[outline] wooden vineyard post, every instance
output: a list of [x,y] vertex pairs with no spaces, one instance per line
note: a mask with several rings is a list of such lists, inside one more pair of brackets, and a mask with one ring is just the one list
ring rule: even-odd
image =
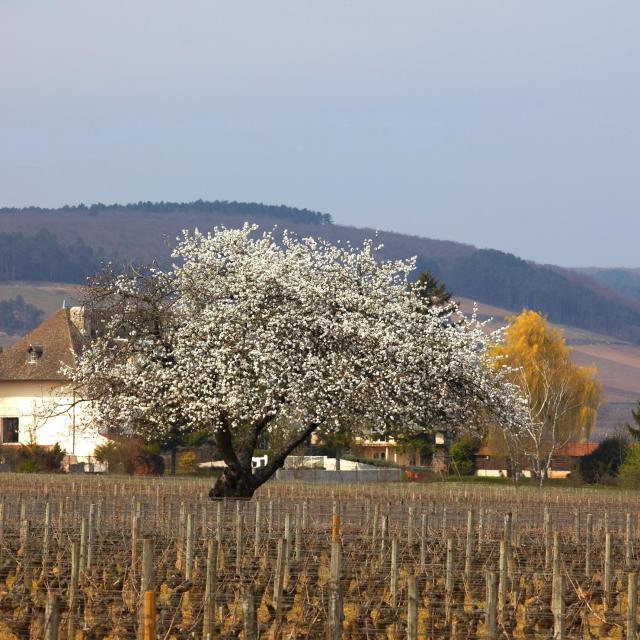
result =
[[611,601],[610,594],[612,577],[611,556],[611,533],[607,532],[605,535],[605,546],[604,569],[604,583],[603,587],[605,607],[609,610]]
[[260,502],[257,500],[255,508],[255,517],[254,540],[254,557],[258,557],[260,552],[260,545],[261,513],[261,509]]
[[153,540],[150,538],[143,538],[142,564],[140,590],[143,600],[141,603],[142,607],[139,612],[138,639],[143,640],[146,638],[146,603],[145,599],[148,592],[153,592]]
[[339,583],[341,572],[341,549],[339,533],[340,521],[340,516],[336,513],[334,513],[332,523],[332,542],[331,549],[330,572],[330,582],[335,585]]
[[76,630],[76,616],[77,596],[79,577],[79,573],[80,551],[78,542],[72,542],[72,549],[71,577],[70,581],[68,595],[68,632],[67,636],[68,640],[75,640]]
[[554,634],[553,636],[554,640],[564,640],[565,636],[564,625],[565,610],[564,593],[564,577],[559,572],[554,578],[552,595],[553,601]]
[[329,590],[328,613],[328,627],[327,640],[342,640],[343,634],[343,606],[341,589],[339,584],[331,586]]
[[383,564],[386,551],[386,543],[387,521],[387,516],[383,515],[381,520],[380,533],[380,563]]
[[207,537],[208,520],[208,511],[206,502],[201,503],[201,535],[202,539]]
[[206,577],[204,603],[203,630],[202,634],[204,638],[213,637],[215,622],[215,607],[216,575],[218,548],[217,540],[209,539],[208,543],[207,554]]
[[454,585],[454,567],[453,538],[447,538],[446,557],[445,591],[445,617],[447,622],[450,622],[452,614],[452,600]]
[[144,591],[143,618],[143,640],[156,640],[156,616],[155,595],[155,591]]
[[408,507],[407,534],[407,544],[410,550],[413,544],[413,540],[414,518],[413,507]]
[[281,608],[283,585],[284,561],[285,543],[284,538],[279,538],[277,544],[277,552],[273,591],[273,607],[276,613],[276,618],[279,619],[281,612]]
[[564,632],[564,576],[559,573],[553,577],[553,589],[552,593],[553,603],[552,609],[553,615],[553,640],[564,640],[565,635]]
[[[147,640],[152,637],[155,640],[155,626],[156,614],[155,593],[153,581],[153,540],[150,538],[145,538],[142,542],[142,569],[140,581],[140,592],[143,596],[141,616],[142,620],[139,626],[138,637]],[[153,635],[148,635],[149,620],[150,615],[153,623]],[[147,602],[147,597],[153,597],[153,602]]]
[[45,608],[44,625],[44,640],[58,640],[59,612],[59,603],[57,597],[53,592],[49,591],[47,595],[47,599]]
[[134,576],[137,572],[138,554],[138,538],[140,527],[140,516],[134,515],[132,516],[131,535],[131,571]]
[[295,516],[295,527],[294,550],[294,558],[296,562],[300,562],[302,555],[302,532],[301,519],[300,506],[296,503]]
[[485,623],[485,638],[488,640],[493,640],[496,638],[497,624],[497,595],[498,587],[496,574],[493,572],[488,572],[486,575],[486,600]]
[[235,568],[237,577],[241,575],[242,559],[242,537],[243,515],[240,509],[240,503],[238,500],[236,503],[235,536],[236,541],[235,558]]
[[153,569],[153,540],[150,538],[144,538],[143,543],[142,565],[141,584],[141,593],[145,593],[145,592],[153,589],[154,574]]
[[3,559],[4,535],[4,503],[0,501],[0,564]]
[[84,574],[86,567],[87,541],[88,534],[87,529],[87,522],[85,518],[81,518],[80,539],[80,551],[79,570],[81,575]]
[[465,565],[464,574],[465,580],[468,584],[471,578],[472,555],[473,533],[473,512],[470,508],[467,513],[466,547],[465,548]]
[[[50,543],[51,525],[51,519],[50,504],[48,500],[45,505],[42,552],[42,563],[43,575],[46,576],[48,569],[48,560]],[[1,557],[1,551],[0,553],[0,559]]]
[[626,631],[626,638],[629,640],[635,640],[637,636],[637,572],[630,572],[628,576],[627,612]]
[[509,575],[512,576],[513,574],[512,550],[513,546],[513,530],[512,513],[507,513],[504,517],[504,530],[505,552],[506,559]]
[[478,536],[477,547],[479,553],[482,548],[483,539],[484,531],[484,509],[480,507],[478,518]]
[[507,551],[506,553],[507,545],[503,539],[500,543],[499,560],[499,576],[498,599],[498,614],[501,620],[504,620],[507,595],[507,583],[508,579],[507,574]]
[[631,513],[626,513],[625,541],[625,565],[628,571],[632,566],[632,542]]
[[258,640],[258,630],[256,610],[255,597],[253,591],[250,589],[246,589],[243,594],[242,604],[244,636],[244,640]]
[[186,520],[185,542],[184,549],[184,572],[186,580],[191,580],[192,576],[193,558],[193,541],[194,537],[193,514],[188,512]]
[[592,536],[593,526],[592,522],[593,518],[591,513],[588,513],[586,517],[585,542],[585,576],[590,578],[592,574],[591,556]]
[[544,508],[544,525],[545,547],[545,570],[547,573],[551,569],[552,551],[552,526],[551,515],[547,507]]
[[378,530],[379,508],[378,502],[374,506],[371,533],[371,541],[372,545],[375,543],[377,535]]
[[417,582],[415,576],[408,577],[407,590],[408,594],[407,609],[407,640],[417,640],[418,636],[418,603]]
[[328,609],[327,632],[328,640],[340,640],[342,637],[343,615],[343,607],[341,587],[340,583],[341,569],[340,521],[340,517],[335,509],[332,516],[332,539],[330,569],[330,581],[328,595]]
[[23,583],[28,592],[31,590],[31,560],[30,556],[31,550],[31,522],[25,518],[22,518],[20,524],[20,548],[19,552],[22,557],[22,563]]
[[89,508],[89,514],[87,523],[88,527],[86,559],[86,570],[89,571],[93,565],[94,555],[95,538],[96,516],[96,505],[92,503]]
[[287,511],[285,515],[284,528],[284,552],[283,575],[282,588],[287,589],[289,585],[290,573],[290,559],[291,537],[291,530],[290,515]]
[[222,503],[218,502],[216,512],[216,540],[218,545],[222,545],[223,533],[223,524]]
[[[186,516],[185,504],[183,500],[180,504],[176,545],[176,567],[179,571],[183,571],[184,567],[184,540]],[[134,516],[134,522],[136,517]]]
[[398,571],[398,542],[397,538],[393,538],[392,542],[391,553],[390,582],[391,605],[394,609],[397,604]]
[[421,517],[420,549],[420,566],[422,572],[425,566],[426,556],[426,545],[427,523],[427,514],[423,513]]
[[574,510],[574,539],[575,543],[579,543],[580,539],[580,516],[579,511],[576,507]]

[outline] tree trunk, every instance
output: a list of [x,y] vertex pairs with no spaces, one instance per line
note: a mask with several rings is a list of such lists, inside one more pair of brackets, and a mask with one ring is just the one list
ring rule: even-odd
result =
[[177,447],[175,447],[171,449],[170,454],[170,473],[171,477],[176,475],[177,461]]
[[210,499],[231,498],[251,498],[258,487],[262,485],[282,467],[287,456],[298,446],[319,426],[315,423],[311,423],[303,431],[293,438],[283,449],[272,456],[267,465],[252,470],[251,459],[255,444],[255,437],[247,443],[242,443],[243,448],[237,454],[228,428],[217,430],[215,434],[217,447],[227,465],[209,493]]
[[210,499],[233,498],[251,498],[260,484],[256,479],[251,471],[246,472],[226,467],[215,483],[213,487],[209,492]]

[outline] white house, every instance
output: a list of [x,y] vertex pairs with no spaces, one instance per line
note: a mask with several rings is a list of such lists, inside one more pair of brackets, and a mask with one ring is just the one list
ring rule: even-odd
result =
[[52,446],[58,443],[68,453],[67,464],[89,461],[97,445],[104,441],[88,421],[82,405],[60,369],[62,365],[74,366],[87,337],[83,309],[78,307],[60,309],[27,335],[0,354],[0,443],[4,446],[34,443],[43,446]]

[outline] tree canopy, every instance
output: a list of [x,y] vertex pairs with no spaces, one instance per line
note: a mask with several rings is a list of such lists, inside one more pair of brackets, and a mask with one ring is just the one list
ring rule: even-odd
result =
[[514,449],[529,459],[533,473],[542,481],[547,474],[553,456],[558,449],[569,441],[587,440],[596,420],[602,388],[596,377],[597,371],[595,366],[586,367],[576,365],[571,358],[571,349],[566,344],[560,331],[551,327],[545,318],[533,311],[525,310],[519,315],[511,319],[505,333],[505,340],[493,346],[493,354],[503,366],[510,368],[510,378],[519,385],[528,401],[528,418],[525,428],[517,434],[517,442]]
[[[239,230],[218,228],[213,234],[186,233],[174,252],[175,265],[170,269],[131,269],[121,274],[102,274],[87,291],[87,309],[100,319],[95,337],[70,375],[81,386],[99,424],[137,432],[210,429],[227,467],[212,491],[212,496],[249,496],[281,466],[288,454],[315,432],[368,434],[421,432],[427,424],[451,428],[477,423],[478,415],[487,411],[508,430],[518,430],[524,419],[522,399],[502,369],[491,365],[484,327],[472,319],[453,323],[425,308],[419,285],[408,284],[413,262],[378,260],[371,241],[358,249],[338,246],[311,238],[297,239],[285,233],[282,242],[248,224]],[[252,470],[251,457],[260,438],[281,423],[287,423],[290,437],[271,457],[267,466]]]

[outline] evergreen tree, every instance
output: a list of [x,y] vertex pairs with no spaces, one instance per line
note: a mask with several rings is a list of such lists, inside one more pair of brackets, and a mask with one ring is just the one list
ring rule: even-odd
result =
[[629,424],[626,425],[628,431],[630,435],[635,442],[640,442],[640,402],[639,400],[637,409],[634,412],[632,409],[632,414],[636,427]]
[[416,290],[418,294],[426,303],[428,307],[442,307],[442,312],[436,315],[445,315],[450,311],[452,302],[452,293],[448,291],[445,284],[432,275],[429,271],[424,271],[417,280],[417,285]]

